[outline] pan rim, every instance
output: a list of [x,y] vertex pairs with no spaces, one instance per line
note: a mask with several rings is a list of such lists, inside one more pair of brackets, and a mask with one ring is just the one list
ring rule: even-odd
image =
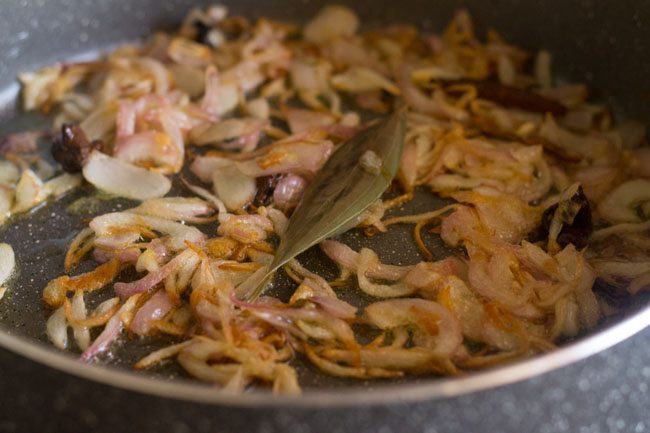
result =
[[461,378],[438,378],[427,380],[423,383],[383,385],[368,389],[357,388],[351,389],[308,390],[299,396],[272,395],[268,392],[258,391],[236,395],[220,392],[211,386],[199,383],[169,381],[148,377],[106,365],[82,363],[65,353],[7,332],[5,327],[0,328],[0,346],[35,362],[89,381],[155,397],[160,397],[202,404],[244,408],[337,408],[363,406],[373,406],[398,403],[414,403],[455,397],[501,387],[526,380],[572,364],[614,346],[650,326],[650,305],[603,330],[545,354],[485,371],[473,373]]

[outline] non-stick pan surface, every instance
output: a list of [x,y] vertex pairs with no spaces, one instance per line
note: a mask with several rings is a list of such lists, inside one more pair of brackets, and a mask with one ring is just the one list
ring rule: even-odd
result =
[[[304,405],[330,406],[426,399],[456,395],[504,384],[556,368],[601,350],[629,336],[650,323],[650,313],[641,302],[631,304],[629,316],[554,353],[515,365],[461,379],[419,378],[399,384],[350,382],[326,377],[306,367],[299,372],[307,389],[306,396],[294,401],[255,394],[226,398],[207,387],[185,383],[178,371],[171,369],[152,373],[159,379],[151,380],[103,368],[83,366],[74,363],[71,356],[57,353],[50,349],[44,336],[45,310],[39,297],[46,281],[60,274],[62,267],[61,253],[72,235],[91,214],[70,214],[70,205],[88,193],[90,189],[83,189],[67,196],[60,201],[40,208],[0,230],[0,241],[10,242],[17,251],[20,272],[15,283],[0,305],[0,344],[31,358],[84,377],[154,394],[231,405]],[[646,121],[650,120],[650,85],[646,77],[650,75],[650,62],[643,57],[650,47],[650,34],[644,26],[650,21],[650,2],[531,1],[459,1],[347,1],[361,16],[365,26],[397,21],[416,23],[428,28],[441,29],[456,8],[466,5],[480,24],[495,27],[510,40],[529,48],[547,47],[554,55],[554,65],[562,76],[587,83],[608,97],[617,114]],[[144,0],[140,1],[24,0],[0,0],[0,134],[46,126],[50,120],[21,113],[16,102],[18,88],[15,78],[17,73],[55,62],[95,55],[121,42],[137,40],[155,28],[172,28],[190,7],[201,2]],[[232,12],[254,17],[263,15],[285,20],[304,21],[327,1],[239,1],[229,3]],[[381,258],[394,263],[411,263],[420,259],[410,242],[399,242],[408,232],[393,231],[383,240],[366,240],[352,232],[344,238],[354,246],[371,241],[379,249]],[[152,347],[147,340],[130,344],[116,353],[111,364],[122,370]],[[129,206],[128,201],[100,201],[91,212],[100,213]],[[302,258],[313,268],[333,272],[315,251]],[[435,205],[435,198],[423,192],[411,206],[420,208]],[[446,251],[441,245],[434,249],[442,258]]]

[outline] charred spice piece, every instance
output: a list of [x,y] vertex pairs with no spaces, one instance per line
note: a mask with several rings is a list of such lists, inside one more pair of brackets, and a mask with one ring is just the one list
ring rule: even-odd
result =
[[565,106],[558,102],[526,89],[505,85],[493,80],[443,80],[443,84],[448,85],[468,84],[475,87],[479,98],[485,99],[494,102],[507,108],[515,108],[538,113],[550,113],[556,116],[563,116],[567,111]]
[[210,26],[206,25],[203,21],[199,20],[194,20],[193,25],[195,30],[195,34],[194,39],[197,42],[208,46],[212,46],[209,38],[209,34],[212,29]]
[[548,241],[550,250],[554,244],[562,248],[572,243],[576,248],[581,249],[587,246],[589,237],[593,230],[592,216],[589,202],[583,191],[582,187],[578,185],[574,185],[565,191],[564,196],[559,202],[547,208],[542,215],[540,233],[544,236],[537,236]]
[[253,201],[254,206],[266,206],[271,203],[276,186],[283,176],[282,174],[278,174],[274,175],[261,177],[257,179],[257,192]]
[[61,133],[54,138],[52,145],[52,154],[54,158],[61,166],[65,172],[74,173],[81,171],[84,162],[93,150],[100,150],[103,146],[100,141],[90,141],[84,132],[79,126],[68,124],[63,124],[61,128]]

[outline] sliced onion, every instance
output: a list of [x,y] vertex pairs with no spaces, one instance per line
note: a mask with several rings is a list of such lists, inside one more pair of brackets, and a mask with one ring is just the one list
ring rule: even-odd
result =
[[116,135],[118,139],[132,135],[135,133],[137,112],[135,105],[131,100],[120,102],[116,117]]
[[151,273],[140,279],[129,283],[123,283],[121,282],[114,284],[115,293],[123,299],[131,297],[136,294],[146,292],[152,290],[155,286],[180,269],[189,261],[197,258],[196,254],[192,249],[187,249],[179,254],[155,272]]
[[166,359],[176,355],[183,349],[194,343],[191,339],[183,342],[160,349],[146,356],[138,361],[134,366],[135,368],[140,369],[147,368],[151,366],[159,363]]
[[548,141],[552,150],[569,160],[579,160],[585,158],[594,161],[601,162],[608,162],[611,158],[612,146],[610,142],[602,136],[596,135],[585,135],[574,133],[563,128],[557,124],[552,116],[547,115],[538,130],[538,135],[543,139]]
[[56,198],[81,185],[82,181],[82,176],[77,174],[76,175],[65,173],[46,181],[43,186],[43,195]]
[[274,230],[277,235],[281,237],[286,230],[288,223],[288,219],[285,214],[281,211],[277,209],[268,209],[268,219],[272,222]]
[[591,201],[598,201],[614,187],[614,182],[619,174],[619,170],[617,167],[609,165],[592,165],[578,170],[575,174],[575,180],[581,183],[585,194]]
[[212,175],[212,179],[215,191],[217,195],[224,203],[228,209],[232,211],[241,209],[253,200],[257,191],[257,186],[255,178],[245,174],[233,163],[215,170]]
[[209,65],[212,59],[212,50],[207,46],[182,37],[175,37],[170,43],[166,54],[175,62],[181,64],[187,64],[199,67]]
[[488,299],[495,300],[501,304],[510,308],[519,308],[528,303],[530,292],[521,289],[517,290],[518,284],[512,271],[517,265],[516,258],[504,251],[500,251],[490,257],[481,251],[474,249],[469,249],[470,257],[468,273],[469,281],[473,289]]
[[204,91],[204,74],[201,68],[187,64],[180,64],[174,63],[167,66],[173,75],[176,87],[187,93],[190,98],[198,98]]
[[[320,243],[320,247],[324,253],[343,268],[356,272],[359,266],[359,254],[343,243],[331,240],[327,240]],[[365,273],[367,277],[379,279],[383,280],[396,281],[406,276],[413,268],[412,266],[399,266],[383,264],[377,261],[373,261]]]
[[321,129],[334,124],[336,120],[334,116],[329,113],[305,109],[291,108],[288,107],[283,110],[292,133],[294,134]]
[[31,110],[36,109],[48,102],[51,97],[51,89],[58,80],[62,72],[62,64],[44,68],[35,73],[21,73],[18,77],[23,86],[23,106],[25,110]]
[[2,225],[5,221],[11,214],[11,209],[13,205],[14,199],[14,192],[13,188],[6,185],[0,184],[0,225]]
[[303,32],[304,40],[317,43],[325,42],[340,37],[351,36],[355,34],[359,25],[359,21],[354,11],[344,6],[333,5],[322,8],[314,18],[305,25]]
[[313,296],[308,299],[321,307],[327,313],[335,317],[346,320],[353,320],[356,316],[357,308],[339,299],[326,296]]
[[380,263],[376,254],[371,250],[366,248],[362,248],[358,256],[358,262],[356,275],[358,280],[359,288],[365,292],[373,296],[385,298],[406,296],[414,293],[415,289],[406,285],[403,281],[399,281],[391,285],[373,283],[368,278],[368,271],[373,268],[376,268]]
[[273,195],[273,201],[276,206],[281,209],[289,209],[294,207],[298,204],[307,185],[307,183],[305,179],[299,176],[291,174],[288,174],[280,179],[280,180],[276,186]]
[[411,143],[405,144],[399,169],[397,176],[397,178],[403,188],[407,191],[411,191],[413,190],[418,173],[418,151],[417,144],[415,142]]
[[0,243],[0,287],[10,278],[14,271],[15,267],[15,255],[13,249],[9,244],[5,243]]
[[123,317],[125,316],[133,310],[137,304],[140,295],[136,295],[129,298],[107,323],[104,329],[98,337],[94,341],[91,346],[82,353],[80,357],[80,361],[85,362],[89,362],[97,355],[107,349],[110,344],[116,339],[118,338],[124,327]]
[[68,343],[67,324],[64,308],[60,307],[48,318],[46,325],[46,332],[48,337],[55,347],[61,349],[65,349]]
[[594,231],[591,237],[591,241],[597,241],[602,240],[609,236],[614,235],[622,235],[634,233],[640,233],[645,231],[650,230],[650,220],[642,223],[624,223],[618,224],[608,227]]
[[244,174],[255,177],[265,176],[275,174],[291,172],[313,176],[322,166],[327,161],[333,150],[333,143],[330,141],[324,141],[315,144],[309,143],[291,143],[275,146],[262,156],[253,160],[237,162],[237,166]]
[[393,95],[400,95],[400,90],[398,86],[377,72],[371,69],[362,67],[352,67],[343,73],[333,76],[331,79],[333,85],[336,89],[352,93],[360,93],[372,91],[380,89],[385,91]]
[[94,140],[103,140],[114,130],[117,111],[117,106],[113,104],[106,104],[97,108],[93,111],[79,124],[80,128],[84,131],[89,139]]
[[461,328],[456,318],[446,309],[436,302],[420,299],[396,299],[378,302],[365,307],[364,314],[370,322],[381,329],[387,330],[407,326],[413,326],[416,330],[415,340],[418,346],[435,350],[439,355],[450,356],[456,351],[462,342]]
[[234,109],[239,102],[239,93],[236,85],[230,84],[223,84],[220,78],[219,73],[215,67],[211,66],[205,70],[205,92],[201,101],[201,107],[207,112],[215,116],[220,116],[225,114]]
[[263,98],[257,98],[247,102],[246,110],[249,114],[255,118],[260,119],[268,119],[270,116],[271,108],[269,103],[267,99]]
[[573,108],[578,106],[585,102],[589,94],[589,90],[585,84],[568,84],[566,85],[539,89],[538,93],[546,97],[557,101],[568,107]]
[[626,182],[620,185],[610,192],[601,202],[597,208],[602,217],[612,222],[640,222],[649,217],[644,215],[645,219],[641,217],[639,208],[650,201],[650,180],[646,179],[634,179]]
[[390,71],[377,57],[374,53],[368,50],[360,44],[353,40],[341,38],[337,38],[329,42],[325,47],[324,55],[337,66],[357,66],[371,69],[383,75],[390,75]]
[[170,74],[162,63],[155,59],[147,57],[134,58],[134,62],[149,74],[153,79],[155,92],[160,95],[163,95],[167,93],[170,87]]
[[406,284],[417,289],[423,296],[433,298],[433,296],[444,283],[448,275],[461,275],[466,270],[463,262],[459,259],[455,257],[450,257],[436,262],[421,262],[414,266],[404,279]]
[[179,167],[182,163],[183,158],[182,154],[173,143],[170,136],[161,132],[149,130],[118,139],[115,145],[114,157],[119,160],[130,164],[156,167],[160,171],[166,173],[173,173],[178,171]]
[[7,184],[13,184],[19,179],[20,175],[19,169],[16,165],[9,161],[4,160],[0,160],[0,184],[4,183]]
[[408,65],[404,65],[401,69],[399,83],[400,90],[405,102],[411,107],[419,112],[453,120],[464,122],[468,120],[469,116],[465,110],[455,107],[447,101],[443,92],[438,91],[434,92],[433,98],[430,98],[412,83],[411,78],[411,74],[412,68]]
[[312,92],[316,94],[324,93],[328,88],[328,82],[331,68],[327,63],[323,62],[308,61],[296,59],[292,62],[290,71],[292,83],[297,90],[305,92]]
[[91,153],[83,169],[84,178],[96,187],[112,194],[137,200],[145,200],[164,196],[171,189],[171,182],[164,175],[118,160],[100,152],[95,151]]
[[193,143],[200,145],[214,144],[221,148],[231,150],[243,148],[247,143],[247,139],[253,134],[257,134],[258,138],[260,132],[267,123],[266,120],[255,118],[239,118],[235,119],[227,119],[208,125],[201,125],[190,131],[190,137]]
[[648,272],[650,268],[650,261],[624,261],[611,259],[613,260],[597,260],[591,261],[591,263],[601,277],[610,278],[622,277],[624,278],[633,279],[639,277]]
[[129,210],[128,212],[133,213],[177,221],[183,221],[197,223],[210,221],[210,218],[205,218],[214,212],[213,208],[206,202],[197,198],[175,197],[166,197],[162,198],[156,198],[147,200],[137,207]]
[[218,228],[218,234],[230,237],[233,239],[246,244],[256,243],[267,239],[267,234],[273,231],[273,225],[269,219],[259,215],[232,215],[222,221]]
[[[142,215],[139,215],[127,212],[105,214],[95,218],[89,224],[94,231],[97,237],[96,244],[110,247],[114,245],[113,241],[118,240],[117,244],[121,247],[119,234],[114,233],[115,229],[126,229],[134,227],[138,228],[145,227],[157,232],[166,234],[170,236],[168,247],[173,250],[180,250],[187,247],[186,242],[188,241],[194,244],[201,245],[205,240],[205,235],[197,228],[166,219]],[[132,242],[132,233],[126,233],[126,243]],[[136,240],[140,237],[139,232],[134,230]]]
[[23,171],[23,172],[15,190],[15,202],[12,209],[12,213],[24,212],[30,209],[40,202],[45,198],[43,192],[43,183],[39,177],[30,169]]
[[231,165],[233,162],[225,158],[214,156],[200,156],[195,158],[190,167],[190,170],[203,182],[208,183],[212,182],[212,177],[215,172],[223,168]]
[[139,335],[146,335],[150,329],[150,321],[161,319],[173,308],[173,304],[165,290],[159,290],[146,302],[138,310],[130,324],[129,328],[133,332]]
[[[77,291],[73,297],[71,302],[73,317],[74,320],[82,321],[86,319],[87,313],[82,291]],[[73,335],[79,349],[84,350],[90,345],[90,333],[88,327],[71,323],[71,326],[73,330]]]

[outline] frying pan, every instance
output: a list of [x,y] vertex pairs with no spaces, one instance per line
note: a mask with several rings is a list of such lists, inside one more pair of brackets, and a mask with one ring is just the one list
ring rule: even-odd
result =
[[[20,269],[17,280],[0,305],[0,346],[0,384],[4,396],[0,406],[0,431],[24,430],[57,431],[311,431],[448,431],[527,431],[519,426],[524,411],[530,410],[528,422],[546,423],[548,432],[567,427],[544,410],[564,400],[599,405],[571,387],[598,371],[611,382],[588,382],[605,389],[621,379],[610,364],[640,372],[650,353],[640,348],[650,339],[647,331],[621,347],[585,362],[502,389],[497,387],[539,375],[587,357],[631,336],[650,324],[650,310],[640,298],[630,304],[627,315],[547,355],[458,379],[420,378],[398,383],[362,383],[331,379],[304,368],[299,373],[307,389],[301,398],[273,397],[260,391],[234,397],[186,380],[173,369],[155,372],[151,378],[129,372],[125,367],[152,348],[147,341],[139,341],[107,367],[81,365],[70,355],[54,351],[43,336],[46,315],[39,297],[45,282],[61,272],[61,251],[87,215],[69,215],[67,206],[90,191],[82,189],[0,230],[0,240],[14,244]],[[643,55],[650,50],[650,34],[644,26],[650,21],[650,3],[638,1],[553,1],[473,0],[342,1],[355,8],[366,26],[397,21],[416,23],[426,28],[441,29],[457,7],[467,7],[480,25],[494,26],[509,40],[529,48],[547,47],[554,55],[554,68],[561,76],[585,82],[592,88],[603,92],[593,96],[610,104],[618,116],[650,121],[649,61]],[[190,7],[204,3],[185,0],[96,1],[86,0],[0,0],[0,134],[46,126],[49,120],[40,116],[21,113],[16,102],[18,90],[15,74],[59,61],[92,56],[120,43],[137,40],[156,28],[174,28]],[[271,1],[239,0],[226,3],[233,13],[252,17],[265,16],[299,22],[308,18],[329,1]],[[383,257],[398,264],[414,259],[408,246],[396,248],[390,238]],[[104,203],[93,212],[101,213],[130,204],[117,200]],[[578,413],[577,423],[586,422],[590,413],[574,406],[569,412]],[[430,197],[416,200],[412,206],[431,206]],[[625,381],[643,380],[642,374],[627,374]],[[319,259],[309,252],[304,259],[316,265]],[[352,244],[363,241],[351,234],[345,240]],[[392,241],[404,235],[395,231]],[[444,255],[445,251],[439,246],[436,253]]]

